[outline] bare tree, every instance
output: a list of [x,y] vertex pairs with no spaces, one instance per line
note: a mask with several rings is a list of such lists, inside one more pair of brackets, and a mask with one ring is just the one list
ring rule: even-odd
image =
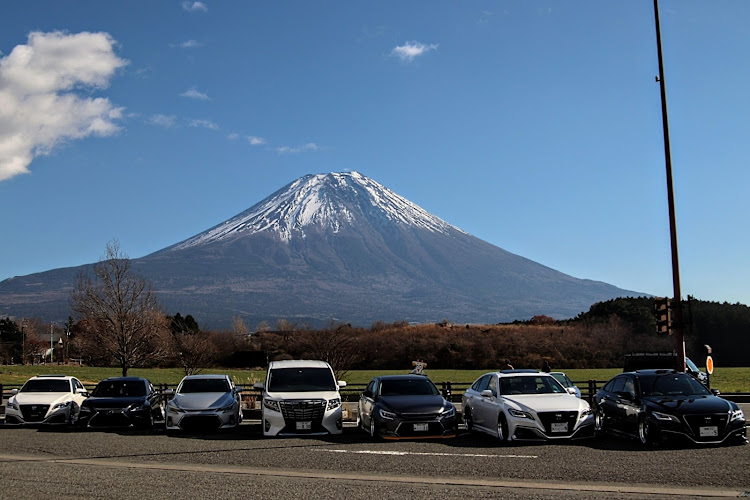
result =
[[173,317],[169,318],[174,352],[186,376],[196,374],[216,360],[217,350],[212,338],[209,333],[201,331],[197,323],[192,316],[188,315],[184,318],[178,313]]
[[93,341],[99,350],[117,362],[122,370],[122,375],[126,377],[129,368],[160,360],[165,356],[168,344],[166,340],[169,326],[165,316],[161,311],[153,292],[151,283],[131,272],[131,263],[128,257],[120,251],[119,242],[113,241],[107,244],[104,257],[93,267],[94,277],[83,273],[79,275],[72,297],[72,307],[88,327],[83,333]]

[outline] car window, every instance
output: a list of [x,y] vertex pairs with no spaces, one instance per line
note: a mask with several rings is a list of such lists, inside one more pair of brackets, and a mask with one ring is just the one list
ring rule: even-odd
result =
[[612,381],[612,387],[610,392],[615,393],[625,392],[624,391],[625,379],[626,378],[622,376],[618,377]]
[[270,371],[269,376],[269,381],[267,390],[270,392],[304,392],[327,391],[334,391],[338,389],[338,385],[334,379],[333,374],[329,368],[314,368],[303,367],[301,368],[277,368]]
[[39,392],[62,393],[67,393],[71,392],[71,385],[69,381],[64,379],[31,379],[25,383],[19,392]]
[[116,398],[121,397],[141,397],[146,395],[146,386],[143,381],[104,380],[97,385],[92,395],[94,397]]
[[188,393],[223,393],[230,392],[228,381],[226,379],[200,378],[195,379],[184,379],[177,392],[183,394]]
[[498,394],[497,380],[497,377],[493,376],[491,376],[489,381],[488,388],[492,393],[496,398]]
[[636,398],[636,394],[634,382],[632,378],[628,377],[625,380],[622,392],[624,392],[630,394],[632,398]]
[[480,378],[472,385],[472,389],[476,391],[481,393],[482,391],[488,387],[489,379],[490,375],[488,374],[489,375],[485,375]]
[[651,376],[644,376],[640,378],[641,389],[644,396],[704,396],[712,394],[703,385],[690,375],[679,373],[670,373]]
[[370,391],[368,392],[374,396],[375,394],[376,396],[377,384],[377,379],[373,379],[368,385],[365,391]]
[[380,389],[380,395],[383,396],[422,395],[439,395],[440,393],[435,385],[427,378],[410,378],[408,379],[386,379],[382,381]]

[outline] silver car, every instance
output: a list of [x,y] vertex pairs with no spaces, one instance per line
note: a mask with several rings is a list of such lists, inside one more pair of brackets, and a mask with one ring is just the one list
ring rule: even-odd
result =
[[174,394],[173,398],[167,403],[165,411],[166,429],[170,431],[181,430],[213,430],[231,428],[235,428],[240,424],[242,417],[240,394],[242,389],[235,386],[231,379],[225,375],[191,375],[183,378]]

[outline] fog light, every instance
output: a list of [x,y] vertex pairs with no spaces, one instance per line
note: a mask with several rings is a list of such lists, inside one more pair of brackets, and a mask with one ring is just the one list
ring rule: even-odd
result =
[[341,430],[342,428],[342,419],[340,418],[336,420],[336,426],[338,430]]
[[264,427],[266,432],[268,432],[271,426],[271,424],[268,420],[264,420]]

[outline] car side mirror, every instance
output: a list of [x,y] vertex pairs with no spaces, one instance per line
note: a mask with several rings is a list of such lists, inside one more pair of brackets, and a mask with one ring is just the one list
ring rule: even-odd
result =
[[172,389],[167,389],[164,391],[164,395],[167,396],[173,396],[175,391]]
[[262,382],[257,382],[253,384],[253,388],[257,390],[263,391],[265,388],[265,384]]
[[363,393],[363,396],[370,398],[374,397],[373,396],[373,393],[369,390],[365,390]]
[[716,396],[719,396],[721,394],[719,390],[720,389],[713,389],[709,390]]
[[17,389],[13,389],[10,391],[10,395],[13,396],[17,394],[18,394],[19,390]]
[[81,391],[80,395],[81,394],[84,398],[89,398],[90,396],[89,392],[87,391]]
[[568,387],[566,390],[569,394],[574,395],[576,395],[576,391],[575,387]]
[[344,381],[337,381],[338,386],[339,388],[343,388],[347,386],[347,383]]
[[494,396],[493,392],[491,390],[487,389],[486,389],[482,391],[480,395],[485,398],[490,398]]
[[243,392],[243,388],[241,387],[235,387],[235,393],[239,393],[238,394]]

